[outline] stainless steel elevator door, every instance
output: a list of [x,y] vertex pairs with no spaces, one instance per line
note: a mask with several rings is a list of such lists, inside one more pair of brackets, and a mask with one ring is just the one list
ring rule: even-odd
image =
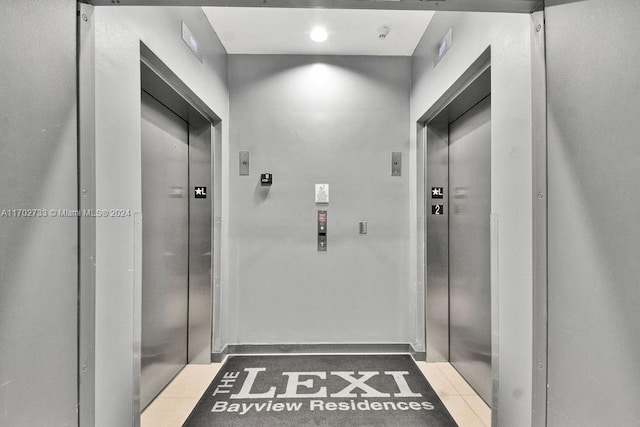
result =
[[188,294],[188,124],[170,110],[146,93],[142,91],[141,135],[142,147],[142,312],[141,408],[146,407],[153,399],[187,363]]
[[449,234],[450,352],[450,362],[487,403],[491,403],[491,306],[490,283],[490,223],[491,201],[491,100],[487,97],[449,125]]

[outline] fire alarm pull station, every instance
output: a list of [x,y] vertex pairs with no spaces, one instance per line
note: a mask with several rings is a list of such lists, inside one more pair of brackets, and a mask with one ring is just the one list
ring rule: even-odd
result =
[[327,210],[319,210],[318,213],[317,225],[318,237],[318,246],[317,250],[319,251],[326,252],[327,248]]
[[273,175],[270,173],[265,173],[261,174],[261,185],[264,186],[268,186],[272,185]]

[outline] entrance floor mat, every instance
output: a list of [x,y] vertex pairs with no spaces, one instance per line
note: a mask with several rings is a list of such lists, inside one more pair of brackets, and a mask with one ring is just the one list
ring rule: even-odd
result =
[[409,355],[289,355],[285,356],[230,356],[190,415],[184,425],[188,427],[231,426],[237,427],[258,426],[391,426],[406,427],[410,426],[445,427],[457,425],[413,360]]

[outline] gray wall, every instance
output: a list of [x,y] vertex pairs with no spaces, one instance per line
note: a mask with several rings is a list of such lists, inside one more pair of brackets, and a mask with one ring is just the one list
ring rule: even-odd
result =
[[637,281],[640,276],[640,228],[637,221],[640,211],[640,146],[638,139],[640,132],[640,60],[637,55],[640,38],[640,3],[636,0],[592,0],[583,2],[549,1],[546,9],[548,53],[549,259],[549,349],[548,426],[640,426],[640,370],[637,365],[640,358],[640,288]]
[[[200,8],[98,7],[95,11],[95,31],[96,155],[97,209],[129,209],[133,212],[141,211],[140,89],[140,40],[144,43],[223,120],[222,138],[217,143],[225,144],[228,118],[227,70],[226,53]],[[134,337],[138,335],[134,307],[139,301],[136,297],[140,284],[140,256],[139,236],[140,224],[134,225],[133,217],[123,218],[99,218],[96,223],[96,421],[98,426],[129,426],[137,416],[133,400],[137,391],[135,386],[134,351]],[[204,64],[200,63],[181,38],[181,20],[187,23],[204,48]]]
[[75,2],[70,0],[0,2],[0,24],[3,34],[0,44],[0,93],[3,101],[0,106],[0,209],[45,209],[49,217],[14,218],[0,215],[0,426],[77,425],[77,218],[52,217],[49,209],[77,209],[77,144]]
[[[233,55],[228,58],[231,113],[230,158],[229,281],[223,293],[223,327],[228,344],[355,343],[406,343],[411,341],[417,321],[409,309],[413,294],[408,281],[409,187],[408,168],[404,167],[402,177],[391,177],[391,151],[401,151],[406,161],[409,147],[408,135],[410,59],[405,57],[376,57]],[[328,252],[322,253],[316,251],[316,207],[314,200],[314,183],[330,183],[330,203],[328,208]],[[238,175],[238,153],[241,149],[251,151],[251,175]],[[274,184],[268,190],[259,185],[259,175],[266,172],[274,173]],[[368,220],[368,235],[358,235],[359,220]]]
[[[532,128],[531,16],[525,15],[457,13],[437,12],[413,55],[411,105],[411,176],[418,177],[418,149],[416,131],[416,122],[487,48],[491,48],[492,107],[492,128],[491,159],[492,169],[491,210],[498,218],[497,228],[492,231],[492,267],[497,269],[497,275],[492,274],[493,286],[498,286],[498,302],[499,322],[496,326],[499,337],[497,398],[499,407],[497,424],[507,426],[523,426],[531,424],[532,342]],[[423,184],[414,178],[411,183],[411,280],[419,290],[423,272],[422,236],[424,231],[422,209],[418,204],[417,190],[424,191]],[[433,61],[437,47],[449,28],[453,28],[453,45],[435,69]]]

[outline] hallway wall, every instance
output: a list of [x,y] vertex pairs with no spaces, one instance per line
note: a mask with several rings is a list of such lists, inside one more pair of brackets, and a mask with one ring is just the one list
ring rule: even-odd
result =
[[[140,78],[140,40],[144,43],[223,120],[222,148],[226,145],[228,130],[227,54],[200,8],[124,7],[97,7],[95,11],[95,29],[96,51],[95,66],[96,110],[96,208],[101,209],[130,209],[133,213],[141,211]],[[134,304],[139,304],[135,293],[140,285],[140,225],[134,225],[134,217],[120,218],[98,218],[96,224],[96,426],[129,426],[137,416],[134,401],[135,386],[134,349],[140,343],[134,342],[135,332]],[[185,21],[201,43],[205,62],[200,62],[181,38],[181,21]]]
[[640,62],[638,55],[640,4],[637,0],[590,0],[575,2],[547,1],[548,114],[549,246],[548,307],[548,423],[550,427],[571,425],[588,426],[640,426],[640,370],[637,365],[640,358],[640,262],[640,230],[638,217],[640,213],[640,146],[638,142],[640,103]]
[[72,0],[32,0],[8,1],[0,1],[0,94],[3,101],[0,105],[0,414],[0,426],[78,425],[78,344],[78,218],[74,216],[53,216],[60,210],[78,210],[76,66],[76,2]]
[[[411,120],[411,177],[417,176],[418,158],[417,121],[472,64],[489,46],[491,50],[492,117],[491,124],[491,160],[492,170],[491,203],[492,213],[499,215],[497,241],[492,241],[498,274],[491,279],[498,285],[499,339],[498,364],[497,368],[499,409],[498,425],[511,426],[525,426],[531,423],[532,349],[532,103],[531,16],[523,14],[510,14],[437,12],[414,53],[412,67]],[[411,283],[421,283],[423,279],[423,256],[421,250],[423,244],[424,218],[418,217],[418,189],[422,188],[414,178],[411,183]],[[441,41],[451,27],[453,31],[453,45],[435,68],[434,59]]]
[[[391,151],[400,151],[408,159],[408,136],[410,59],[406,57],[381,57],[230,55],[229,74],[231,113],[230,157],[229,280],[223,292],[225,341],[229,344],[410,343],[415,333],[416,317],[408,308],[415,297],[408,281],[409,169],[404,165],[401,177],[391,177]],[[316,210],[326,208],[314,204],[314,183],[330,183],[330,203],[328,207],[328,252],[316,251]],[[251,151],[251,175],[238,175],[238,153],[241,149]],[[273,172],[273,184],[270,188],[260,187],[260,173]],[[358,221],[368,221],[368,235],[359,235]]]

